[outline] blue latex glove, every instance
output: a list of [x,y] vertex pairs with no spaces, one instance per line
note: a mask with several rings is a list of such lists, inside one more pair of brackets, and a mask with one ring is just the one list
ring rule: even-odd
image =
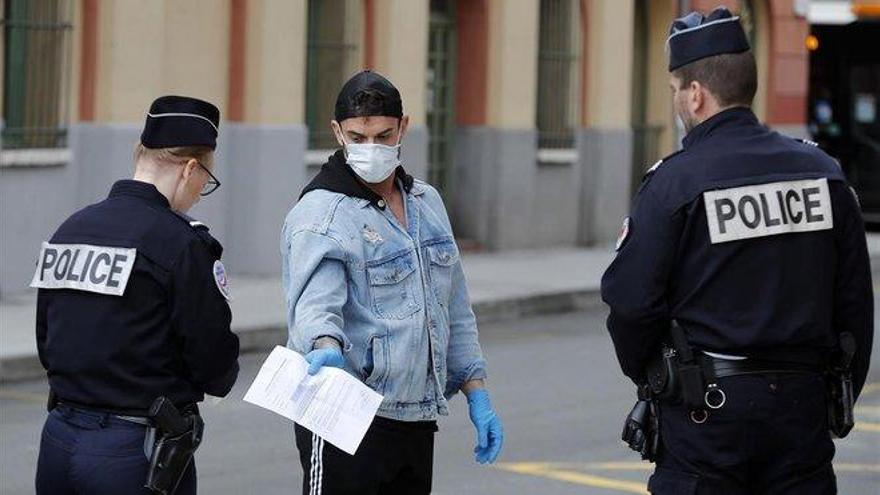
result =
[[322,367],[329,366],[339,368],[344,368],[345,362],[342,352],[338,347],[332,346],[312,350],[305,356],[305,360],[309,363],[308,374],[313,375],[317,374]]
[[474,449],[475,459],[479,464],[494,463],[501,450],[504,436],[502,424],[492,407],[488,393],[485,389],[479,388],[468,392],[467,397],[470,418],[476,429],[476,445]]

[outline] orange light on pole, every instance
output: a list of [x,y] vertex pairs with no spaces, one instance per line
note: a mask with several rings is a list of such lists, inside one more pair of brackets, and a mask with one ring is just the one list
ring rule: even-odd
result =
[[805,42],[806,48],[810,51],[816,51],[819,47],[819,39],[815,35],[811,34],[806,37]]

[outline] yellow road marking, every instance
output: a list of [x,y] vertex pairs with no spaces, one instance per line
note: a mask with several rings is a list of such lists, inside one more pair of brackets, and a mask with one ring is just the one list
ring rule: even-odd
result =
[[602,462],[598,463],[588,463],[583,465],[589,469],[594,469],[616,471],[653,471],[655,465],[645,462]]
[[43,394],[30,392],[24,392],[13,390],[4,390],[0,389],[0,399],[8,399],[29,402],[45,403],[48,398],[47,393]]
[[[614,471],[649,472],[653,471],[655,465],[645,462],[625,462],[607,462],[585,463],[546,463],[542,465],[550,469],[557,468]],[[880,464],[841,463],[835,462],[833,464],[835,471],[846,472],[880,472]]]
[[556,468],[550,463],[501,463],[495,466],[500,469],[520,474],[536,476],[581,485],[602,488],[643,495],[648,493],[644,484],[597,476],[569,470]]
[[862,431],[874,433],[880,433],[880,423],[859,421],[855,425],[854,430],[858,431]]
[[[494,468],[510,472],[560,481],[569,483],[630,493],[646,495],[646,486],[642,483],[616,479],[582,472],[580,470],[622,471],[635,472],[649,472],[654,469],[654,465],[646,462],[624,462],[603,462],[579,463],[563,462],[559,463],[535,462],[499,463]],[[839,463],[835,462],[833,466],[837,473],[880,473],[880,464]]]

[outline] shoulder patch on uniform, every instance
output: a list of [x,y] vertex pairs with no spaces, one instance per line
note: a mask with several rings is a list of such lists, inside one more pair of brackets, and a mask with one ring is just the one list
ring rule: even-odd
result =
[[615,251],[619,251],[622,247],[628,238],[630,233],[631,227],[631,218],[628,216],[624,218],[615,247]]
[[703,193],[710,240],[712,244],[752,238],[800,232],[827,230],[833,229],[833,218],[829,187],[827,178],[769,183],[709,191]]
[[817,147],[820,145],[816,142],[811,140],[800,138],[794,138],[795,140],[807,145],[815,147]]
[[137,252],[135,248],[101,246],[82,244],[55,244],[43,241],[38,260],[36,271],[30,285],[34,288],[49,289],[74,289],[108,295],[119,296],[123,295],[133,268]]
[[220,260],[216,260],[213,265],[213,277],[217,287],[223,297],[228,301],[232,299],[229,286],[228,276],[224,265]]

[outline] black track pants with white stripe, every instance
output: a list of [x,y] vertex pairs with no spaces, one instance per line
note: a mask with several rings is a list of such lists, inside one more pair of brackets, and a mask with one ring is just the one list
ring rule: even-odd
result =
[[413,495],[430,494],[432,479],[434,434],[437,430],[436,422],[422,422],[412,423],[395,421],[377,417],[369,429],[356,454],[352,456],[331,445],[301,426],[296,425],[296,441],[303,470],[303,495],[391,495],[400,494]]

